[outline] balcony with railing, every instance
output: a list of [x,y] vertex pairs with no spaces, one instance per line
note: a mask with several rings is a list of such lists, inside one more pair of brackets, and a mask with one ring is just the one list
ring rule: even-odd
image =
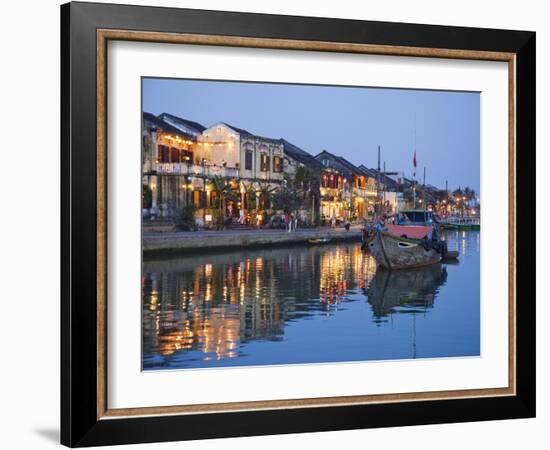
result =
[[200,165],[181,162],[183,163],[158,163],[155,165],[157,174],[168,175],[178,175],[201,176],[209,177],[218,176],[232,178],[238,177],[239,173],[238,168],[232,167],[227,167],[216,165]]

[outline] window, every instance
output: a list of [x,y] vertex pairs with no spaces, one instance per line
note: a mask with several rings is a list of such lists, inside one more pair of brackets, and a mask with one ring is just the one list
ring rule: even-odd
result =
[[252,170],[252,159],[253,155],[252,151],[247,150],[245,153],[245,170]]
[[329,165],[329,159],[325,158],[324,158],[322,162],[325,167],[328,167]]
[[207,193],[204,191],[193,191],[193,203],[197,208],[201,209],[206,207],[207,203]]
[[169,162],[170,158],[170,150],[168,146],[163,145],[159,145],[158,148],[158,158],[159,162],[164,163],[165,163]]
[[278,156],[274,156],[273,159],[273,171],[275,172],[279,172],[279,173],[283,171],[283,165],[282,158]]
[[266,154],[261,153],[261,169],[259,169],[263,172],[268,172],[270,168],[269,160],[269,156]]
[[193,152],[188,150],[181,150],[180,153],[181,162],[185,162],[192,163],[193,159]]
[[179,162],[180,162],[180,152],[178,148],[173,147],[171,148],[170,149],[170,162],[174,163]]

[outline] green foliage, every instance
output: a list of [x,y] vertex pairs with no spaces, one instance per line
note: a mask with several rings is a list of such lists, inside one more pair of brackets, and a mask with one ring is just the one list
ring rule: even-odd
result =
[[453,204],[454,202],[454,198],[450,195],[448,191],[444,190],[439,190],[435,192],[434,196],[436,201],[438,201],[441,203],[445,202],[447,204]]
[[268,209],[271,204],[273,197],[278,190],[278,187],[272,187],[267,183],[260,182],[258,191],[259,195],[257,209],[264,210]]
[[149,185],[143,185],[142,190],[142,207],[145,208],[150,208],[152,205],[152,190]]
[[227,179],[227,178],[219,176],[214,176],[210,181],[210,185],[212,186],[212,190],[217,192],[219,193],[221,198],[223,199],[228,195],[231,190],[231,187]]
[[179,208],[175,220],[177,229],[188,231],[196,231],[197,227],[195,218],[195,214],[198,208],[193,204],[189,204]]
[[294,178],[292,181],[292,184],[295,189],[304,196],[309,192],[318,190],[320,186],[320,175],[303,166],[299,166],[296,170]]
[[301,206],[301,202],[296,191],[293,189],[285,187],[272,194],[272,205],[275,210],[283,210],[287,215],[295,211]]
[[251,211],[255,210],[257,206],[256,195],[256,191],[254,187],[254,183],[248,183],[248,184],[243,182],[244,189],[248,200],[248,210]]
[[462,201],[463,198],[466,198],[467,203],[468,202],[472,200],[475,200],[477,197],[475,190],[468,187],[466,187],[463,189],[459,188],[452,192],[453,196],[457,202]]
[[[217,218],[219,215],[219,224],[215,225],[223,227],[225,222],[225,205],[228,200],[233,200],[233,191],[230,184],[228,179],[224,177],[220,176],[214,176],[210,181],[210,185],[213,191],[218,193],[219,197],[217,201],[217,205],[218,210],[215,215]],[[216,220],[214,217],[214,223]]]
[[212,223],[213,227],[217,230],[222,230],[226,228],[226,224],[225,215],[219,210],[217,210],[212,212]]

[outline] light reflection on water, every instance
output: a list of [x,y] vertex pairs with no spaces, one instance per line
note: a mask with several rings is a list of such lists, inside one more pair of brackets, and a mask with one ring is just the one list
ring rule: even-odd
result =
[[479,232],[448,232],[449,248],[461,251],[460,263],[391,273],[378,269],[372,257],[361,252],[358,242],[320,246],[254,250],[146,261],[143,265],[143,366],[144,370],[326,362],[479,355]]

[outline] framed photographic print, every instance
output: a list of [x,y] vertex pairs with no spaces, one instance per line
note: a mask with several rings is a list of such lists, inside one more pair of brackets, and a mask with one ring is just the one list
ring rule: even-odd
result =
[[535,33],[529,32],[85,3],[62,5],[62,249],[62,443],[70,447],[531,417],[535,416],[535,240],[533,214],[535,210]]

